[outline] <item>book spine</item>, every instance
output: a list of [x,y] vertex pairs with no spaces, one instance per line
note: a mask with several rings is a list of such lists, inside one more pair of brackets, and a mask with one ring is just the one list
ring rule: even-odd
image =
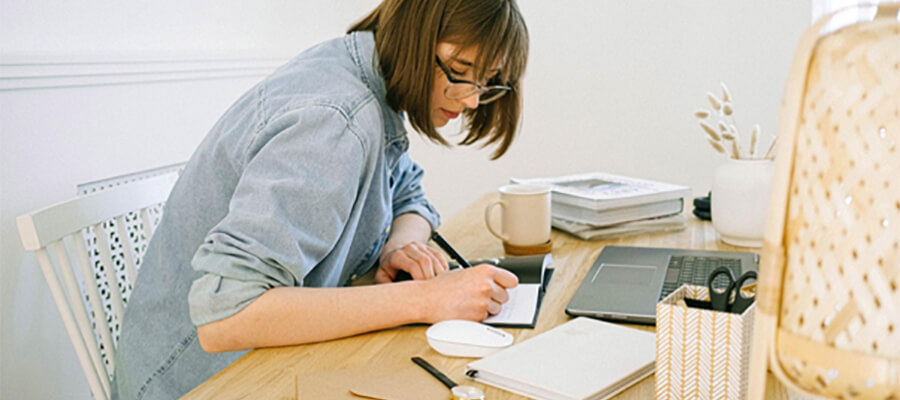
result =
[[692,192],[689,188],[682,190],[656,193],[605,200],[594,200],[557,192],[553,191],[551,197],[553,202],[596,210],[604,210],[658,202],[687,197],[691,196]]
[[606,210],[595,210],[577,207],[565,204],[557,203],[552,203],[552,216],[572,221],[594,226],[604,226],[680,213],[683,211],[683,199],[678,199],[640,205]]

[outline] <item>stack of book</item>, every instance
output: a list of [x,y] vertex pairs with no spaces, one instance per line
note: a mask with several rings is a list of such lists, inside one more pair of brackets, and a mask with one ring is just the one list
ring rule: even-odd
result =
[[513,183],[537,183],[550,185],[552,192],[552,223],[554,227],[583,239],[601,239],[646,233],[678,231],[684,229],[686,224],[683,216],[684,198],[693,194],[690,187],[603,173],[591,173],[545,178],[524,179],[512,178]]

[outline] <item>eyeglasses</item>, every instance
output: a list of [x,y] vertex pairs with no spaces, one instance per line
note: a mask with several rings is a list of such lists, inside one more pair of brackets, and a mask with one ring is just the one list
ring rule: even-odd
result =
[[444,73],[449,82],[444,91],[445,96],[450,99],[462,99],[477,94],[479,95],[479,104],[486,104],[496,100],[512,90],[512,88],[504,85],[491,85],[487,86],[474,82],[458,79],[454,77],[448,67],[441,61],[440,57],[436,56],[435,59],[437,64]]

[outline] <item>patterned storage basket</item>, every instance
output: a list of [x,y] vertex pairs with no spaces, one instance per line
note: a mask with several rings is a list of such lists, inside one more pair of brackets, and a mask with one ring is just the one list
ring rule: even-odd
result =
[[675,399],[743,399],[747,392],[747,377],[749,366],[749,350],[755,307],[755,303],[741,314],[730,313],[689,307],[678,303],[685,298],[704,301],[710,301],[707,287],[686,285],[681,287],[657,304],[656,398],[660,400]]

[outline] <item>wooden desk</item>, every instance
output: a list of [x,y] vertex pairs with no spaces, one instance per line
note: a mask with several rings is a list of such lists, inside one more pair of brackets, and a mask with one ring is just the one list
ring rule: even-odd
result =
[[[399,366],[407,366],[412,356],[421,355],[455,381],[482,388],[488,399],[522,399],[523,397],[469,380],[464,375],[465,365],[473,359],[444,357],[430,348],[425,337],[426,326],[407,326],[321,343],[252,351],[186,395],[183,399],[297,399],[296,377],[300,375],[367,366],[380,369],[395,369]],[[571,319],[563,310],[602,248],[609,244],[660,247],[747,251],[718,241],[711,224],[689,216],[687,230],[671,234],[647,235],[603,241],[584,241],[554,230],[552,253],[556,270],[546,293],[535,329],[505,329],[515,336],[517,343],[536,335]],[[484,207],[497,196],[489,193],[444,222],[440,232],[468,258],[503,257],[502,243],[487,231],[483,223]],[[653,399],[656,393],[652,375],[623,392],[614,399]],[[787,399],[781,390],[769,384],[766,399]],[[336,392],[332,398],[359,399],[348,394],[343,387],[344,393]],[[653,330],[653,326],[629,325],[640,329]]]

